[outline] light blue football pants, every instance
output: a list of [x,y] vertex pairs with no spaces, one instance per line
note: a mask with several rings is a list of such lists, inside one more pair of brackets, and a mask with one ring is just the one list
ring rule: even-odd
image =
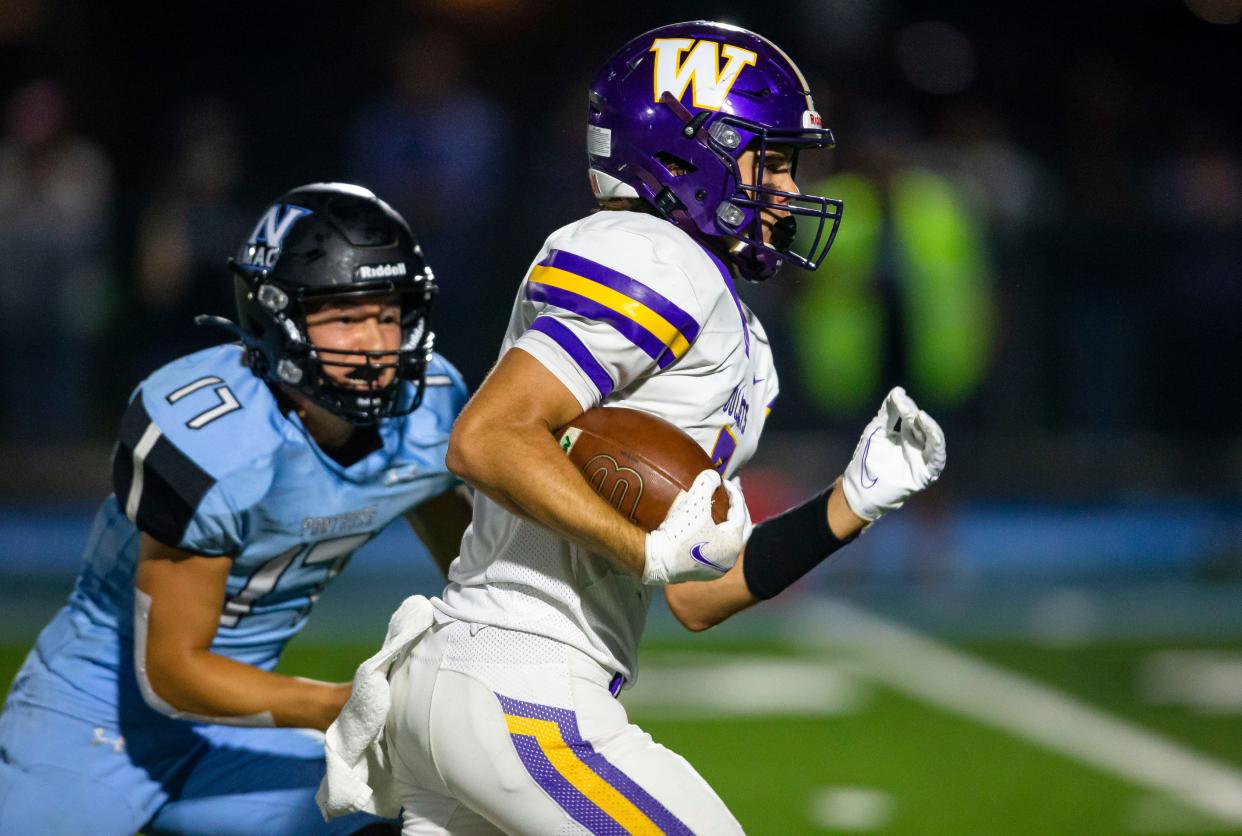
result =
[[354,815],[324,823],[313,798],[325,769],[321,734],[307,730],[235,727],[181,722],[157,714],[142,704],[136,688],[120,688],[120,703],[109,723],[99,711],[100,702],[85,694],[74,694],[72,687],[45,667],[33,650],[16,678],[0,719],[0,834],[84,834],[130,836],[137,831],[153,834],[321,834],[352,833],[377,819]]

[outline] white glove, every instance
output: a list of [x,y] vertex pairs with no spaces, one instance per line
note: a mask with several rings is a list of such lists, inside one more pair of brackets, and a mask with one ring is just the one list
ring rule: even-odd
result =
[[727,572],[736,562],[744,543],[743,537],[749,518],[740,487],[732,482],[722,482],[729,496],[730,506],[726,520],[718,525],[713,521],[711,507],[713,494],[722,483],[720,475],[710,468],[699,474],[688,491],[682,491],[674,501],[661,525],[646,536],[646,561],[642,579],[644,584],[657,585],[693,580],[711,580]]
[[895,387],[888,394],[875,418],[868,424],[843,475],[843,487],[848,505],[860,517],[873,522],[887,512],[901,507],[910,496],[926,488],[940,476],[946,461],[946,444],[943,430],[926,412],[921,410],[901,387]]
[[742,496],[742,488],[740,476],[735,476],[726,481],[726,489],[729,493],[731,505],[734,501],[735,493],[745,512],[743,526],[743,545],[745,545],[749,540],[754,528],[754,523],[750,516],[749,511]]

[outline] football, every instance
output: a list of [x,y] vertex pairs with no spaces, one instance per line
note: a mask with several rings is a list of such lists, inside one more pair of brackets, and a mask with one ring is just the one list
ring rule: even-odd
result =
[[[713,467],[710,457],[691,437],[673,424],[644,412],[618,407],[595,407],[556,431],[556,437],[562,449],[592,487],[621,513],[649,533],[660,525],[679,492],[688,489],[700,472]],[[728,513],[728,496],[722,486],[713,497],[713,519],[721,523]]]

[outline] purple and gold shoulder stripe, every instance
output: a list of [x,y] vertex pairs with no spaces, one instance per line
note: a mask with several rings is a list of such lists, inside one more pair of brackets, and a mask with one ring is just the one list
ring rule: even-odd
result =
[[529,330],[541,332],[558,344],[573,360],[599,391],[601,401],[610,394],[614,386],[613,379],[572,330],[553,316],[539,315],[530,325]]
[[673,836],[693,836],[692,831],[657,800],[580,737],[575,711],[518,700],[497,694],[512,741],[525,768],[538,785],[571,817],[591,833],[621,836],[628,834],[669,834]]
[[567,251],[553,250],[542,262],[533,268],[528,278],[526,294],[530,301],[559,307],[587,318],[607,323],[646,353],[663,369],[685,354],[698,336],[701,326],[691,315],[654,289],[614,269]]

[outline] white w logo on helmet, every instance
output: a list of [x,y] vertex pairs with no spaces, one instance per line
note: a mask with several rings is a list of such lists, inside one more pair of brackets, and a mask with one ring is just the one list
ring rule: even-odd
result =
[[[720,110],[744,66],[754,66],[757,59],[755,52],[732,45],[709,40],[695,40],[688,38],[655,39],[650,49],[654,56],[654,99],[657,103],[666,90],[680,100],[688,85],[692,85],[693,104],[697,109]],[[682,56],[688,49],[689,53],[682,61]],[[721,55],[726,59],[721,68]]]

